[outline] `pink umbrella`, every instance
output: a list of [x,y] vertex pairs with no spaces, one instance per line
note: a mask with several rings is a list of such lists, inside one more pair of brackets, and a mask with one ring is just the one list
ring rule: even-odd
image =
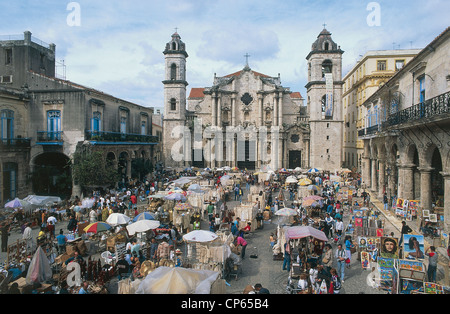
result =
[[323,241],[328,241],[328,239],[325,234],[325,233],[315,228],[308,226],[293,226],[295,227],[290,227],[286,229],[285,234],[286,241],[288,241],[291,239],[297,239],[304,238],[310,236]]
[[321,200],[324,198],[317,195],[309,195],[311,196],[307,196],[302,199],[305,200]]

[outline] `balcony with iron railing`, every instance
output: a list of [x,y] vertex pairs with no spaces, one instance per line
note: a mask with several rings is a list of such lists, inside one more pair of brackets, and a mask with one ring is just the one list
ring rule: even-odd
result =
[[389,127],[411,122],[417,121],[423,119],[428,119],[423,122],[430,120],[436,121],[434,120],[440,120],[445,118],[449,118],[450,110],[450,91],[442,94],[435,97],[429,99],[423,102],[404,109],[388,116],[386,123],[386,127]]
[[4,138],[0,139],[0,146],[2,150],[17,148],[30,148],[31,146],[31,139],[29,138],[23,138],[19,137],[17,138]]
[[63,143],[63,131],[37,131],[37,135],[36,142],[37,145],[62,145]]
[[155,145],[159,143],[159,139],[158,136],[150,135],[145,135],[128,133],[99,131],[85,130],[85,140],[93,142],[97,144],[134,144]]
[[391,114],[381,123],[370,127],[358,130],[358,136],[362,138],[370,138],[375,136],[377,132],[393,130],[393,128],[399,127],[403,124],[410,123],[425,123],[430,121],[430,120],[435,122],[446,119],[450,119],[450,92],[447,92],[429,99],[424,102],[409,107],[395,113]]

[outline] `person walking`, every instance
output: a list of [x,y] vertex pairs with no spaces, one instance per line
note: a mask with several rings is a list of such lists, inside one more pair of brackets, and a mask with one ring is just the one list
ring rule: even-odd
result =
[[[429,283],[430,282],[436,282],[436,277],[438,258],[438,254],[434,246],[430,246],[425,252],[425,255],[427,255],[429,259],[427,260],[429,261],[427,273]],[[430,252],[427,251],[431,250],[430,251]]]
[[287,243],[285,243],[284,246],[284,256],[282,268],[284,270],[290,271],[290,265],[291,257],[287,249]]
[[336,251],[335,256],[337,263],[337,271],[340,276],[341,282],[344,282],[345,271],[346,265],[347,254],[343,248],[342,244],[339,243]]
[[32,252],[33,248],[33,241],[32,234],[31,223],[27,223],[26,227],[24,230],[22,237],[22,239],[26,241],[26,247],[27,253],[28,253]]

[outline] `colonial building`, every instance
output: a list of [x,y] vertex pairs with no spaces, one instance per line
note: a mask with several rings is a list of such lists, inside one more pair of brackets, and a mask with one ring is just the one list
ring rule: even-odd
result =
[[102,151],[105,159],[115,166],[122,175],[124,180],[133,176],[133,162],[140,159],[153,161],[153,147],[159,141],[152,134],[152,122],[153,108],[145,107],[120,99],[97,90],[55,77],[55,44],[45,46],[43,42],[31,36],[31,32],[25,32],[23,38],[13,36],[6,40],[0,41],[0,60],[6,60],[0,63],[1,90],[0,97],[0,110],[2,114],[2,147],[7,146],[7,150],[1,150],[2,163],[0,175],[2,179],[2,202],[15,197],[24,197],[30,193],[59,195],[65,197],[82,194],[76,182],[72,182],[70,167],[67,166],[76,150],[84,146],[89,146],[93,150]]
[[329,32],[324,29],[319,35],[307,57],[309,69],[308,78],[308,105],[304,106],[304,100],[301,94],[281,85],[281,76],[270,76],[253,70],[247,63],[242,70],[223,76],[214,75],[212,87],[191,87],[186,108],[186,60],[188,56],[185,45],[178,33],[174,33],[164,52],[166,73],[164,84],[165,105],[164,126],[165,160],[166,166],[181,167],[191,165],[201,167],[237,167],[241,169],[257,169],[268,164],[272,169],[304,167],[314,166],[337,171],[341,167],[342,155],[342,131],[343,127],[341,101],[342,82],[341,65],[343,51],[333,41]]
[[344,166],[361,172],[361,163],[363,152],[363,141],[358,138],[358,129],[371,127],[370,123],[377,120],[377,110],[370,112],[367,116],[371,118],[365,119],[367,113],[362,103],[366,100],[398,71],[416,55],[421,51],[418,49],[400,49],[396,50],[384,50],[368,51],[344,77],[343,98],[344,122],[344,138],[343,142],[344,156]]
[[[364,149],[362,169],[364,183],[381,197],[385,190],[387,195],[409,200],[420,200],[420,208],[442,214],[447,232],[450,222],[450,101],[450,28],[447,28],[408,63],[403,66],[399,71],[362,104],[368,112],[366,119],[373,120],[358,131],[359,138],[364,141]],[[373,119],[373,112],[377,113],[377,118]]]

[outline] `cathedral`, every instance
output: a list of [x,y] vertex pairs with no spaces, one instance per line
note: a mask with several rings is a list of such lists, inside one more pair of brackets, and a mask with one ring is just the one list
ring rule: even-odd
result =
[[331,34],[325,28],[318,36],[306,58],[308,62],[307,100],[305,105],[301,94],[281,85],[280,75],[271,76],[257,72],[249,67],[248,62],[242,70],[223,76],[214,75],[212,87],[192,87],[187,98],[186,63],[188,56],[185,44],[177,32],[172,35],[171,41],[167,43],[164,51],[165,61],[163,138],[165,166],[177,168],[191,166],[202,168],[207,167],[236,167],[240,169],[257,170],[267,166],[274,170],[282,168],[290,169],[315,167],[334,171],[342,167],[342,144],[343,124],[341,103],[342,85],[342,49],[331,39]]

